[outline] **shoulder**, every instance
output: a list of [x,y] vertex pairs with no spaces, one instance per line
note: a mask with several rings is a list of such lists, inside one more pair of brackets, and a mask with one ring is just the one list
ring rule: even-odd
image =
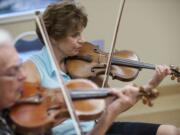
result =
[[37,68],[35,64],[30,60],[27,60],[27,61],[23,63],[23,68],[25,72],[27,77],[26,76],[26,80],[27,82],[38,83],[40,82],[40,73],[39,73]]
[[6,118],[4,118],[0,116],[0,135],[14,135],[13,132],[12,130],[11,132],[11,130],[5,119]]

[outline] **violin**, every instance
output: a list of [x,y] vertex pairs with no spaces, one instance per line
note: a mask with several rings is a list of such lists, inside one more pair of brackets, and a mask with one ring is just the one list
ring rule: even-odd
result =
[[[17,132],[21,134],[27,133],[38,134],[42,134],[49,130],[53,127],[59,124],[70,117],[69,113],[62,94],[60,90],[48,90],[44,88],[40,87],[36,84],[30,83],[25,82],[22,95],[20,100],[10,109],[10,118]],[[106,104],[104,98],[108,97],[112,95],[109,89],[104,88],[100,88],[94,83],[88,80],[82,79],[75,79],[67,82],[66,84],[73,102],[76,113],[80,120],[94,120],[100,117],[105,109]],[[143,103],[152,106],[150,98],[158,96],[158,92],[151,91],[155,93],[150,93],[143,90],[142,87],[139,87],[139,95],[142,96]],[[59,95],[60,101],[56,102],[57,95]]]
[[[84,43],[83,43],[78,55],[66,58],[66,68],[69,75],[73,78],[88,78],[95,77],[101,74],[105,74],[106,65],[108,57],[108,53],[105,52],[100,49],[91,43],[86,42]],[[141,62],[137,55],[134,52],[126,50],[121,50],[123,51],[115,51],[112,58],[110,70],[110,76],[112,76],[112,79],[115,79],[123,81],[131,81],[135,79],[138,75],[139,71],[144,68],[153,70],[155,69],[155,65],[147,63]],[[174,66],[170,66],[171,70],[171,75],[172,75],[171,79],[174,80],[176,77],[179,83],[180,81],[180,72],[179,68]]]
[[[21,99],[16,103],[16,105],[11,108],[10,113],[10,118],[16,127],[16,131],[19,133],[39,133],[39,134],[43,133],[49,129],[64,121],[65,119],[70,118],[70,116],[62,94],[60,90],[48,90],[44,88],[40,87],[36,84],[29,83],[25,82],[23,87],[23,91]],[[78,116],[81,120],[94,120],[98,118],[102,113],[105,107],[105,100],[97,98],[104,98],[111,94],[106,90],[97,90],[98,87],[90,81],[81,79],[69,81],[66,85],[70,91],[70,95],[73,100],[74,107]],[[59,94],[59,98],[62,99],[60,103],[55,100]]]

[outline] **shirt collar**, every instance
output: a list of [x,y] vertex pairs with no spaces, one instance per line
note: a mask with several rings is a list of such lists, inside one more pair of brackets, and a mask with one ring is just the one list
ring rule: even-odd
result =
[[[52,63],[50,58],[46,47],[43,47],[42,51],[44,56],[46,59],[45,60],[45,64],[49,65],[49,68],[47,68],[48,72],[51,76],[54,76],[55,74],[55,67],[54,63]],[[62,75],[66,75],[64,72],[60,70],[60,74]]]

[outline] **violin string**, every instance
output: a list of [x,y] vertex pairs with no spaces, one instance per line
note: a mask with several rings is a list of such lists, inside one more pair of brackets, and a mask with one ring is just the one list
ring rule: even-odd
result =
[[155,65],[147,63],[145,63],[134,60],[122,58],[117,58],[113,57],[112,59],[112,63],[113,61],[116,65],[117,64],[128,66],[128,65],[134,67],[140,68],[144,68],[155,69]]

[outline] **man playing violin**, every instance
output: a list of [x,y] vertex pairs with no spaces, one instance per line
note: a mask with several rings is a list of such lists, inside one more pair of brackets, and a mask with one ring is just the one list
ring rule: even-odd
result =
[[16,101],[20,98],[22,91],[22,86],[23,82],[25,79],[25,74],[22,69],[22,64],[16,51],[12,44],[12,41],[10,36],[6,31],[2,30],[0,30],[0,74],[0,135],[14,135],[13,131],[10,129],[5,119],[4,118],[5,112],[4,114],[4,109],[8,108],[15,104]]
[[[53,4],[48,6],[43,15],[43,20],[52,44],[55,55],[61,69],[61,74],[66,82],[71,79],[68,75],[66,69],[65,58],[72,56],[77,55],[82,45],[79,43],[83,42],[82,36],[82,32],[86,26],[88,21],[87,16],[83,11],[83,9],[71,3],[66,2],[64,3],[59,3]],[[116,117],[122,112],[128,109],[136,103],[138,99],[138,87],[131,85],[129,85],[122,88],[124,90],[120,92],[116,91],[111,92],[118,97],[117,99],[112,101],[107,107],[104,113],[99,120],[97,124],[93,121],[82,121],[80,124],[84,132],[95,135],[95,134],[100,135],[108,134],[139,135],[176,135],[180,134],[180,131],[176,127],[169,125],[152,124],[144,123],[137,123],[121,122],[113,123]],[[55,88],[59,87],[55,71],[48,55],[46,47],[42,47],[44,48],[36,55],[32,56],[29,60],[25,62],[23,66],[27,72],[28,76],[26,81],[38,83],[42,86],[48,88]],[[145,90],[150,89],[156,88],[165,76],[171,74],[171,72],[168,66],[157,66],[157,67],[153,77],[144,87]],[[53,135],[57,135],[61,134],[66,135],[74,135],[75,131],[73,127],[72,121],[70,119],[65,121],[53,129]],[[43,42],[41,34],[37,26],[37,33],[42,42]],[[127,89],[127,92],[123,91]]]

